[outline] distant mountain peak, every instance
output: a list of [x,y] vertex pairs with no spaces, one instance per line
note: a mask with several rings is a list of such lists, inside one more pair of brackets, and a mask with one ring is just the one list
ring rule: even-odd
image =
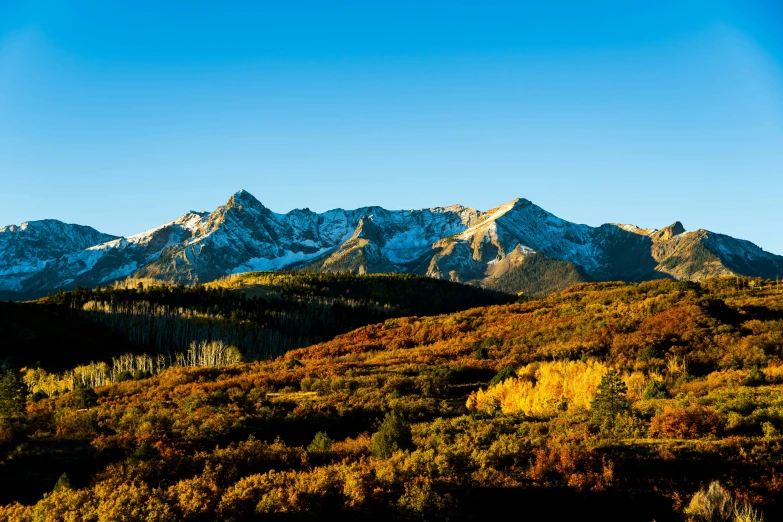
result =
[[227,206],[231,207],[236,206],[242,206],[261,207],[265,208],[262,203],[249,192],[243,189],[240,189],[232,195],[228,202],[227,201]]
[[654,228],[649,228],[645,229],[632,224],[627,224],[613,223],[611,224],[627,232],[629,232],[643,236],[649,236],[659,231]]
[[672,232],[673,235],[678,235],[685,232],[686,230],[683,225],[680,221],[675,221],[673,224],[668,227]]
[[382,228],[375,222],[373,214],[368,214],[361,217],[358,223],[355,231],[353,237],[360,239],[366,239],[375,243],[380,246],[385,246],[385,241]]
[[69,224],[53,219],[23,222],[21,226],[12,225],[0,228],[0,291],[23,291],[25,282],[46,269],[48,264],[64,256],[82,252],[94,245],[114,240],[116,236],[105,234],[87,226]]
[[49,229],[56,227],[68,227],[70,226],[81,227],[81,225],[70,225],[55,219],[44,219],[40,220],[35,220],[25,221],[18,225],[13,224],[0,228],[0,231],[6,232],[11,231],[17,231]]
[[517,197],[505,204],[512,207],[524,207],[529,206],[535,204],[533,202],[525,198]]
[[[610,224],[594,227],[565,221],[524,198],[517,198],[484,212],[459,205],[415,210],[387,210],[373,205],[353,210],[334,209],[320,214],[301,208],[282,214],[273,212],[243,188],[232,195],[226,204],[210,212],[192,211],[159,227],[123,239],[90,228],[49,219],[0,228],[0,290],[38,295],[63,287],[102,285],[128,277],[145,277],[171,281],[204,282],[242,271],[305,268],[318,271],[391,272],[413,273],[492,287],[502,280],[502,288],[520,292],[531,278],[561,277],[542,273],[565,274],[562,285],[575,280],[620,280],[637,281],[666,277],[697,280],[705,277],[736,274],[772,277],[783,274],[783,257],[766,252],[749,242],[705,231],[687,232],[679,221],[660,230],[640,228],[634,225]],[[546,287],[557,287],[557,280]]]
[[680,221],[675,221],[674,223],[664,228],[663,228],[652,234],[649,236],[655,241],[667,241],[685,232],[685,228]]

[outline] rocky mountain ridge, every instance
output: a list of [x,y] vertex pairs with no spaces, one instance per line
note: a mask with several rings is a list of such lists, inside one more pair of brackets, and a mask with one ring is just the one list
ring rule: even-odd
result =
[[[606,224],[596,227],[564,221],[525,199],[516,199],[485,212],[457,205],[417,210],[387,210],[380,207],[365,207],[353,210],[334,209],[320,214],[301,208],[285,214],[273,213],[247,191],[241,190],[213,212],[190,212],[175,221],[127,238],[105,235],[91,228],[48,220],[0,228],[0,291],[28,296],[40,295],[60,288],[103,285],[132,276],[188,283],[209,281],[233,273],[261,270],[296,269],[366,273],[389,272],[413,273],[512,291],[542,288],[540,278],[551,278],[552,289],[581,280],[616,280],[637,281],[665,277],[696,280],[711,276],[744,275],[774,278],[783,274],[783,257],[769,253],[747,241],[703,230],[687,231],[679,221],[663,229],[643,229],[634,225]],[[557,283],[568,272],[567,282]]]

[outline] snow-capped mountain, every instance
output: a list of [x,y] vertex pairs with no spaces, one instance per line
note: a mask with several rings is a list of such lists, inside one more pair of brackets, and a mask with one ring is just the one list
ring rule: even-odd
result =
[[319,214],[303,208],[284,214],[274,213],[242,189],[214,212],[190,212],[174,221],[135,236],[119,238],[100,233],[91,228],[47,220],[0,228],[0,290],[34,296],[63,287],[102,285],[131,276],[183,282],[206,282],[231,273],[289,268],[329,271],[349,270],[360,273],[405,272],[517,291],[526,289],[534,278],[556,278],[568,272],[568,280],[643,280],[664,277],[699,280],[705,277],[736,274],[772,277],[783,275],[783,257],[768,253],[752,243],[704,230],[686,232],[679,222],[660,230],[639,228],[633,225],[607,224],[595,227],[567,222],[520,198],[485,212],[458,205],[407,211],[368,207],[352,210],[336,209]]
[[57,259],[65,255],[82,251],[94,245],[115,239],[115,236],[104,234],[90,227],[65,223],[55,220],[48,219],[38,221],[24,222],[19,226],[11,225],[0,228],[0,290],[21,291],[23,287],[22,283],[45,268],[47,262]]

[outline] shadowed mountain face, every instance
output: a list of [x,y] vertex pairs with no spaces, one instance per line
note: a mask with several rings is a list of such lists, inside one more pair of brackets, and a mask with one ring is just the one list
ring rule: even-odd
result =
[[687,232],[679,221],[661,230],[614,224],[592,227],[563,220],[522,198],[484,212],[460,206],[394,212],[376,206],[351,210],[336,209],[319,214],[303,208],[284,214],[273,213],[246,191],[239,191],[214,212],[190,212],[177,220],[133,237],[116,238],[85,227],[48,220],[0,228],[0,292],[9,297],[39,295],[63,287],[94,286],[134,276],[181,282],[206,282],[231,273],[297,268],[318,271],[351,271],[359,273],[403,272],[515,291],[542,293],[587,280],[615,280],[638,281],[663,277],[698,280],[709,276],[744,275],[772,278],[783,274],[783,257],[768,253],[750,242],[703,230]]

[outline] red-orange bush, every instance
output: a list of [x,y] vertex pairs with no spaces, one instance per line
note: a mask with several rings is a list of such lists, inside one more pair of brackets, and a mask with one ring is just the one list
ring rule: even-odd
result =
[[530,470],[530,475],[533,480],[545,482],[564,482],[569,486],[581,490],[587,489],[596,490],[602,490],[612,483],[613,478],[613,466],[593,452],[577,448],[561,448],[537,449],[532,450],[536,458]]
[[682,408],[674,408],[668,407],[661,413],[651,418],[650,435],[655,437],[670,438],[697,438],[707,435],[716,435],[723,429],[724,421],[720,413],[713,408],[699,405]]

